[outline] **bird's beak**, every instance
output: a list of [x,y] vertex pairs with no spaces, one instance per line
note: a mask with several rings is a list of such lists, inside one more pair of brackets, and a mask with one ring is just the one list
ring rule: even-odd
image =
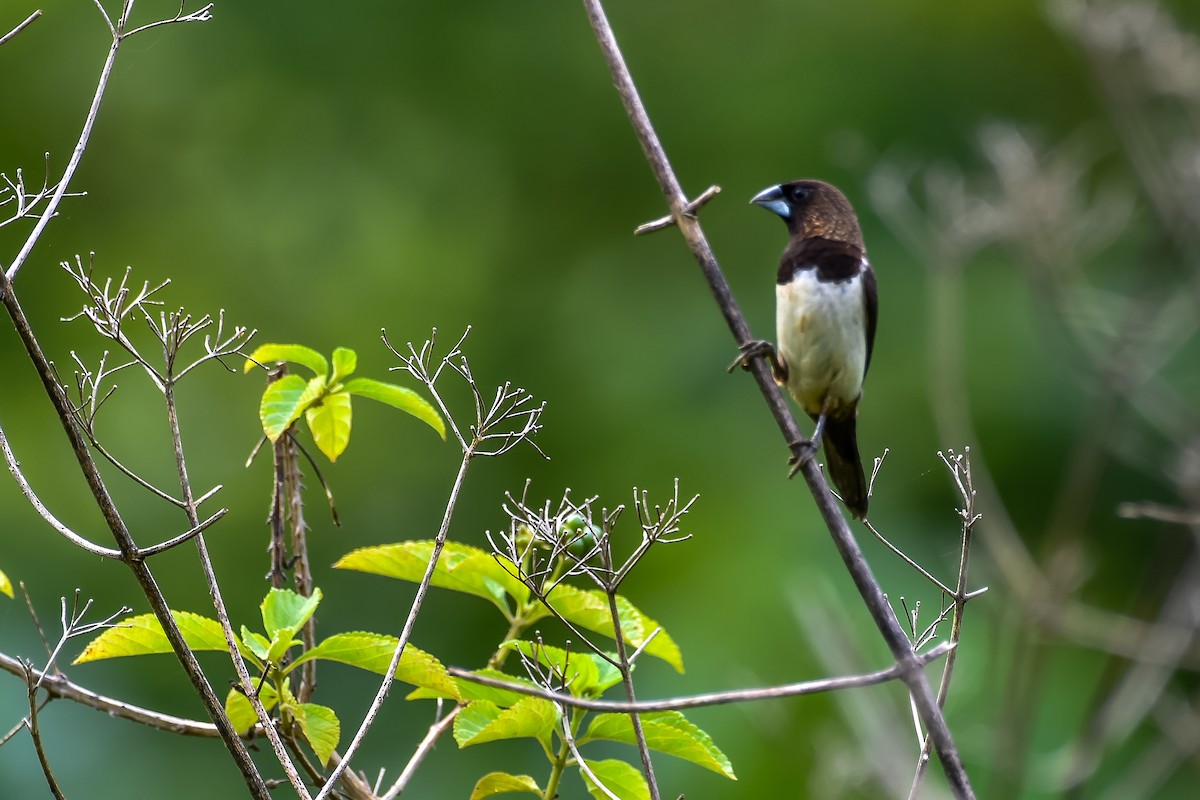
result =
[[789,204],[784,199],[783,192],[780,185],[775,185],[763,190],[752,198],[750,202],[761,206],[787,220],[791,216],[792,210]]

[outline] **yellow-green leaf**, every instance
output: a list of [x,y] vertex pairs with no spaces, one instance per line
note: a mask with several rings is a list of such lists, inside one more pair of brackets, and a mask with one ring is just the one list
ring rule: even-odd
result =
[[244,372],[248,372],[259,364],[266,365],[277,362],[290,362],[299,364],[308,368],[320,377],[327,377],[329,370],[328,364],[324,356],[315,350],[301,345],[291,344],[278,344],[268,343],[260,346],[250,355],[244,365]]
[[344,391],[391,405],[425,422],[436,431],[444,441],[446,434],[445,425],[439,413],[422,397],[410,389],[366,378],[356,378],[345,383],[343,387]]
[[292,708],[293,712],[306,739],[323,766],[327,765],[332,752],[336,749],[340,736],[340,722],[333,710],[325,706],[305,702]]
[[333,373],[329,381],[331,385],[343,380],[355,371],[357,364],[357,356],[355,351],[351,349],[342,347],[338,347],[333,352]]
[[[685,759],[732,779],[737,780],[731,764],[720,749],[716,747],[709,735],[686,719],[682,713],[674,711],[642,713],[640,718],[647,745],[652,749]],[[607,713],[594,716],[586,734],[578,739],[579,744],[598,739],[604,739],[636,744],[636,740],[629,715],[622,713]]]
[[310,405],[319,398],[325,389],[325,377],[319,376],[305,382],[300,376],[289,375],[268,385],[261,398],[259,413],[264,433],[272,443],[276,442]]
[[11,598],[14,596],[11,582],[7,575],[0,569],[0,591]]
[[306,420],[317,446],[331,461],[335,461],[345,451],[350,439],[352,412],[350,395],[345,392],[328,393],[317,403],[308,406],[305,411]]
[[[229,689],[225,703],[225,710],[238,734],[244,735],[255,725],[259,722],[258,718],[250,701],[244,694],[234,689]],[[278,700],[274,687],[268,683],[264,683],[259,691],[259,698],[265,708],[268,712],[274,707]]]
[[[611,794],[624,800],[650,800],[649,788],[641,771],[621,760],[611,759],[602,761],[593,761],[585,760],[587,767],[596,778]],[[598,787],[582,769],[580,773],[584,780],[590,795],[597,800],[610,800],[610,796]]]
[[[583,628],[603,634],[611,638],[615,632],[607,596],[600,590],[583,590],[564,583],[555,587],[549,595],[548,600],[555,610],[569,621]],[[645,644],[654,631],[660,627],[659,623],[644,614],[624,597],[617,595],[617,606],[624,640],[635,649]],[[668,662],[681,674],[684,670],[681,653],[677,645],[665,630],[661,630],[646,647],[644,652]],[[539,618],[550,615],[550,611],[543,606]]]
[[[384,674],[389,666],[399,639],[395,637],[366,632],[338,633],[326,639],[315,647],[299,655],[287,668],[288,673],[306,661],[313,659],[330,660],[364,669],[379,674]],[[403,651],[395,677],[402,682],[431,690],[437,696],[460,699],[457,687],[440,661],[435,657],[408,643]]]
[[481,778],[476,784],[470,796],[470,800],[479,800],[499,794],[514,793],[529,793],[541,797],[542,793],[535,779],[527,775],[514,775],[502,772],[492,772]]
[[[115,626],[105,630],[88,644],[73,663],[77,664],[111,658],[119,657],[173,652],[165,633],[156,617],[152,613],[127,618]],[[190,612],[172,611],[172,615],[190,649],[194,651],[227,651],[228,647],[219,622]]]
[[272,637],[281,630],[297,631],[308,621],[321,601],[322,595],[320,588],[315,588],[310,596],[305,596],[291,590],[280,588],[273,588],[268,593],[260,606],[265,630]]
[[[504,613],[508,613],[507,594],[522,603],[528,602],[529,590],[514,576],[517,570],[511,561],[471,546],[454,542],[446,542],[432,577],[432,585],[485,598],[494,604]],[[334,564],[334,568],[351,569],[417,583],[422,579],[433,551],[434,541],[424,540],[361,548],[346,555]]]
[[454,737],[460,747],[504,739],[523,738],[547,739],[557,722],[558,710],[550,701],[534,697],[526,697],[511,707],[504,710],[487,701],[475,701],[464,707],[455,720]]
[[600,679],[599,670],[595,661],[590,653],[576,651],[570,652],[560,648],[522,640],[510,640],[503,643],[504,647],[520,652],[527,658],[535,659],[544,666],[550,668],[558,675],[564,676],[567,688],[572,695],[579,697],[589,697],[594,695]]

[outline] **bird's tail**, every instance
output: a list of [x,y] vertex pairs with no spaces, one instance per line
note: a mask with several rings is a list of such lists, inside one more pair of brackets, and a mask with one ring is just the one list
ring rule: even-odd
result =
[[844,502],[855,518],[865,519],[868,504],[867,483],[858,450],[856,434],[856,418],[852,416],[845,420],[839,421],[827,418],[823,435],[823,447],[827,472],[833,484],[841,495]]

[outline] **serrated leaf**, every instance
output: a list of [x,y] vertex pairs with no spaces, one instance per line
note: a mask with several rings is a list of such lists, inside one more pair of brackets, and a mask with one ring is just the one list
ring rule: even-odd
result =
[[351,430],[352,415],[351,396],[345,392],[326,393],[318,403],[310,405],[305,410],[306,420],[317,447],[333,462],[343,453],[349,443]]
[[[512,562],[471,546],[454,542],[446,542],[432,577],[432,585],[481,597],[490,601],[505,613],[509,612],[506,596],[511,596],[521,603],[528,602],[529,590],[515,578],[516,568]],[[417,583],[422,580],[435,543],[424,540],[361,548],[346,555],[334,564],[334,568],[351,569]]]
[[[624,761],[613,759],[601,761],[584,760],[589,769],[611,794],[623,800],[651,800],[649,788],[641,771]],[[611,800],[610,795],[601,790],[584,771],[580,770],[588,792],[596,800]]]
[[357,356],[355,351],[351,349],[342,347],[337,347],[333,352],[333,373],[329,381],[331,385],[343,380],[348,376],[354,372],[357,366]]
[[345,383],[343,387],[344,391],[391,405],[423,421],[435,430],[444,441],[446,435],[445,425],[440,415],[431,404],[415,392],[407,388],[366,378],[356,378]]
[[0,592],[5,593],[9,598],[14,598],[13,588],[10,580],[6,574],[0,569]]
[[320,376],[307,381],[296,375],[287,375],[267,386],[261,398],[259,413],[264,433],[272,443],[276,442],[312,403],[320,397],[325,388],[325,378]]
[[[464,702],[479,700],[486,700],[502,708],[510,707],[528,695],[509,690],[492,687],[456,677],[451,677],[459,694],[454,698]],[[498,670],[484,668],[471,671],[476,674],[526,686],[530,688],[541,688],[528,679],[508,674]],[[405,697],[409,700],[445,698],[452,696],[446,693],[427,688],[417,688]]]
[[[579,627],[612,637],[615,633],[607,597],[602,590],[582,590],[568,584],[560,584],[548,595],[548,601],[560,615]],[[623,596],[617,595],[617,604],[624,640],[634,649],[642,647],[655,630],[661,627],[659,623],[644,614]],[[681,653],[677,645],[664,629],[659,631],[645,648],[643,652],[666,661],[680,673],[684,671]],[[550,614],[543,604],[539,619]]]
[[[737,780],[732,767],[728,759],[712,741],[711,737],[684,717],[682,713],[674,711],[642,713],[640,718],[647,745],[652,749],[685,759],[732,779]],[[595,715],[584,736],[579,738],[579,744],[593,740],[602,739],[637,744],[629,714],[608,713]]]
[[542,797],[542,792],[535,779],[527,775],[514,775],[502,772],[493,772],[484,776],[476,783],[469,800],[479,800],[499,794],[514,793],[529,793]]
[[569,652],[564,649],[523,640],[509,640],[501,646],[518,651],[528,658],[533,658],[543,665],[552,669],[556,674],[564,677],[568,691],[575,697],[593,697],[599,680],[599,672],[595,663],[588,653],[573,651]]
[[[234,689],[230,689],[225,702],[225,710],[238,734],[244,735],[255,725],[259,722],[258,718],[250,701],[245,695]],[[264,683],[259,691],[259,698],[266,710],[270,711],[278,701],[278,697],[273,686],[268,683]]]
[[[395,637],[367,632],[347,632],[333,635],[311,649],[299,655],[287,668],[288,673],[307,660],[320,659],[335,661],[383,675],[389,666],[399,639]],[[396,673],[396,678],[405,683],[430,690],[438,696],[460,699],[457,687],[438,658],[408,643],[403,651]]]
[[476,701],[466,705],[455,720],[454,735],[456,742],[462,747],[498,740],[518,738],[547,739],[557,722],[559,712],[552,702],[540,698],[526,697],[508,709],[502,709],[488,701]]
[[336,749],[340,736],[340,722],[333,710],[325,706],[308,703],[302,703],[293,708],[293,713],[305,738],[321,762],[322,766],[326,766],[332,753]]
[[320,377],[327,377],[329,370],[328,363],[322,354],[315,350],[301,345],[291,344],[275,344],[269,343],[260,346],[250,355],[244,365],[244,372],[248,372],[259,364],[267,365],[276,362],[290,362],[299,364],[308,368]]
[[288,589],[274,588],[268,592],[260,606],[264,628],[273,639],[277,633],[284,630],[292,632],[298,631],[310,618],[321,601],[322,595],[320,588],[315,588],[309,597]]
[[[90,642],[72,663],[77,664],[111,658],[173,652],[165,633],[154,614],[144,614],[125,619],[114,627],[105,630]],[[228,647],[220,625],[217,621],[190,612],[172,611],[172,615],[189,648],[195,651],[227,651]]]

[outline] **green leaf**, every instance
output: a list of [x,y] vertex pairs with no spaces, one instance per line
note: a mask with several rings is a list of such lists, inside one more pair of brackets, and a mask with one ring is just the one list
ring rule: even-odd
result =
[[523,640],[509,640],[501,646],[517,651],[529,658],[534,658],[542,665],[553,669],[556,674],[564,676],[568,691],[575,697],[593,697],[599,681],[599,671],[590,654],[576,651],[569,652],[563,649]]
[[[127,618],[114,627],[105,630],[88,644],[72,664],[77,664],[111,658],[173,652],[165,633],[156,617],[152,613]],[[171,611],[172,615],[190,649],[194,651],[228,651],[228,646],[219,623],[215,620],[184,611]]]
[[329,369],[328,364],[324,356],[315,350],[301,345],[289,344],[272,344],[268,343],[260,346],[250,355],[244,365],[244,372],[248,372],[259,364],[265,365],[276,362],[292,362],[307,367],[320,377],[328,376]]
[[[498,558],[478,548],[454,542],[446,542],[432,577],[432,585],[481,597],[490,601],[507,615],[509,611],[506,596],[511,596],[521,603],[528,602],[529,590],[514,577],[516,569],[512,562],[502,557]],[[425,540],[362,548],[347,554],[334,564],[334,568],[351,569],[417,583],[422,580],[433,549],[434,542]]]
[[264,627],[268,635],[274,638],[277,633],[284,630],[295,633],[308,621],[321,601],[322,595],[320,588],[314,588],[312,595],[307,597],[288,589],[272,588],[260,605]]
[[[234,689],[229,689],[225,703],[225,710],[237,732],[242,735],[246,734],[259,720],[249,699],[242,693]],[[264,683],[259,691],[259,698],[266,710],[270,711],[278,701],[278,696],[273,686],[268,683]]]
[[[611,638],[615,633],[607,597],[602,590],[582,590],[568,584],[559,584],[548,596],[549,603],[566,619],[582,628],[600,633]],[[617,595],[617,604],[624,640],[634,649],[641,647],[660,625],[639,610],[623,596]],[[645,653],[664,660],[680,673],[684,671],[681,653],[677,645],[664,629],[659,631],[645,648]],[[544,606],[539,618],[549,615],[549,610]]]
[[514,775],[502,772],[493,772],[484,776],[476,784],[468,800],[482,800],[493,795],[511,793],[528,793],[542,797],[542,792],[535,779],[527,775]]
[[1,592],[12,598],[14,597],[13,588],[10,580],[6,574],[0,569],[0,592]]
[[406,388],[366,378],[356,378],[345,383],[343,387],[344,391],[391,405],[425,422],[436,431],[444,441],[446,435],[445,424],[437,411],[428,402],[415,392]]
[[260,634],[250,631],[245,625],[241,625],[241,638],[244,647],[249,650],[262,661],[267,661],[271,644],[270,640]]
[[[410,700],[452,697],[465,702],[479,700],[486,700],[502,708],[510,707],[528,695],[509,690],[492,687],[459,678],[453,676],[452,680],[457,688],[457,696],[427,688],[418,688],[405,697]],[[526,678],[511,675],[498,670],[485,669],[471,671],[476,674],[526,686],[530,688],[541,688]]]
[[351,349],[342,347],[338,347],[333,352],[333,374],[329,381],[331,385],[343,380],[355,371],[357,364],[357,356],[355,351]]
[[333,462],[343,453],[349,443],[351,430],[352,412],[350,395],[344,392],[326,393],[319,402],[309,405],[305,411],[306,420],[318,448]]
[[559,712],[552,702],[540,698],[526,697],[511,707],[503,710],[488,701],[476,701],[466,705],[455,720],[454,737],[460,747],[500,740],[527,737],[547,741],[557,722]]
[[[728,759],[715,745],[709,735],[686,719],[683,714],[675,711],[642,713],[640,718],[647,745],[654,750],[683,758],[734,780],[736,776]],[[587,741],[603,739],[636,744],[630,716],[626,714],[609,713],[594,716],[586,734],[577,741],[581,745]]]
[[325,379],[321,375],[306,382],[299,376],[289,375],[268,385],[264,391],[260,403],[260,419],[265,434],[272,443],[276,442],[310,405],[319,398],[325,389]]
[[336,749],[340,736],[340,722],[333,710],[325,706],[305,702],[293,708],[293,713],[306,739],[321,762],[322,766],[326,766],[332,753]]
[[[287,667],[287,673],[310,659],[322,659],[338,662],[383,675],[389,666],[399,639],[395,637],[366,632],[337,633],[299,656]],[[437,658],[408,643],[402,653],[396,674],[397,680],[432,691],[433,696],[460,699],[458,688]]]
[[[624,800],[649,800],[651,796],[646,781],[640,770],[623,761],[614,759],[602,761],[584,761],[588,768],[610,793]],[[611,800],[609,795],[599,788],[583,770],[579,770],[589,793],[596,800]]]

